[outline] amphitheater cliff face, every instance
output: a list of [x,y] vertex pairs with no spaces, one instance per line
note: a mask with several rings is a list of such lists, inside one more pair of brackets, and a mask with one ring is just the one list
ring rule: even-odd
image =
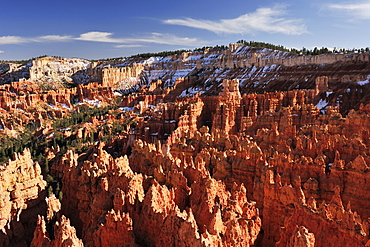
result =
[[[58,88],[45,92],[39,80],[23,80],[0,86],[1,108],[1,134],[16,138],[24,126],[32,122],[36,127],[33,137],[43,140],[43,160],[34,155],[33,150],[26,149],[1,166],[0,243],[5,246],[251,246],[369,246],[370,188],[370,117],[370,73],[369,54],[335,54],[316,56],[295,56],[289,53],[248,47],[235,44],[228,49],[179,54],[168,57],[92,63],[79,72],[74,71],[80,62],[68,70],[96,83],[82,84],[70,89]],[[112,106],[106,113],[70,123],[70,128],[55,127],[58,120],[92,109]],[[79,144],[65,149],[59,139],[54,146],[46,146],[61,132],[63,138]],[[36,66],[44,66],[49,61],[39,62],[29,71],[43,71]],[[58,77],[58,72],[48,72],[53,76]]]

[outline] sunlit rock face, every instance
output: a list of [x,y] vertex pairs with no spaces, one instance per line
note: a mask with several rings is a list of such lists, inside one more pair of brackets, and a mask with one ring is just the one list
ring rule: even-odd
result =
[[[358,245],[366,244],[369,212],[366,202],[368,191],[366,186],[368,165],[368,119],[369,111],[367,105],[343,117],[335,107],[327,107],[324,115],[315,104],[315,89],[247,95],[240,95],[237,80],[223,81],[223,92],[218,96],[179,99],[174,103],[162,103],[142,111],[150,117],[139,124],[136,130],[136,140],[132,142],[129,156],[114,158],[103,150],[104,144],[89,156],[80,157],[76,154],[71,153],[63,159],[64,163],[55,167],[69,186],[63,188],[65,199],[65,214],[69,216],[82,234],[83,241],[92,245],[102,244],[102,239],[92,237],[116,229],[111,224],[121,224],[125,229],[125,239],[144,245],[157,246],[165,243],[184,246],[184,235],[194,245],[218,244],[230,246],[244,246],[251,245],[272,246],[276,244],[280,246],[326,246],[329,239],[334,244],[347,238]],[[107,223],[102,225],[98,229],[94,228],[103,214]],[[162,234],[154,234],[155,225],[160,225]],[[170,231],[174,226],[179,227],[175,235]],[[122,243],[126,240],[115,238],[111,241]],[[246,219],[248,224],[244,226],[241,219]],[[78,209],[78,217],[72,209]],[[326,236],[328,231],[334,234]]]
[[1,228],[0,243],[3,246],[24,246],[31,241],[36,224],[37,215],[44,213],[47,207],[45,201],[46,193],[45,189],[46,183],[42,178],[40,165],[32,160],[30,152],[26,149],[22,154],[14,153],[14,159],[4,164],[0,165],[0,171],[1,175],[0,184],[0,230]]
[[[57,141],[42,151],[43,160],[34,156],[35,150],[27,149],[0,166],[1,180],[0,243],[5,246],[287,246],[369,246],[370,189],[368,185],[370,160],[369,54],[334,54],[318,56],[299,56],[288,53],[233,44],[227,50],[211,49],[168,56],[87,63],[81,60],[49,58],[40,59],[29,64],[30,79],[19,80],[0,86],[0,133],[3,140],[12,140],[26,135],[31,123],[33,140],[43,140],[45,146],[59,132],[64,139],[79,145],[61,146]],[[68,126],[56,127],[55,122],[84,112],[111,107],[102,115],[76,119]],[[69,78],[73,75],[85,75],[82,84],[68,88],[55,82],[64,75]],[[57,198],[45,190],[57,184],[61,193]],[[48,78],[54,82],[52,90],[43,88]],[[0,66],[1,71],[16,71],[14,66]],[[50,70],[41,69],[49,65]]]

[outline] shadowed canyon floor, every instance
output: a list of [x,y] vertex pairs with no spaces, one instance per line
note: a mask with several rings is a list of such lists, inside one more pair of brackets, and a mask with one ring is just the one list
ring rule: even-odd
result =
[[2,64],[0,95],[0,154],[2,163],[0,167],[0,246],[352,246],[369,246],[370,188],[370,54],[334,54],[315,56],[299,56],[284,52],[233,44],[227,50],[213,49],[164,57],[137,58],[115,61],[90,62],[78,59],[40,58],[21,66]]

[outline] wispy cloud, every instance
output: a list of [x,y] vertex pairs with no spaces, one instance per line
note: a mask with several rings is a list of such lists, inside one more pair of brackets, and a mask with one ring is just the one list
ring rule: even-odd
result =
[[70,41],[74,38],[72,36],[64,35],[66,36],[56,35],[47,35],[45,36],[41,36],[35,39],[36,42],[59,42]]
[[0,45],[17,44],[27,43],[36,42],[57,42],[68,41],[72,40],[72,36],[49,35],[48,35],[46,36],[42,36],[31,38],[16,36],[1,36],[0,39]]
[[[137,43],[152,43],[159,44],[178,45],[182,45],[191,46],[197,44],[202,43],[202,41],[196,38],[183,37],[179,37],[171,34],[153,33],[149,35],[143,37],[131,38],[113,38],[113,33],[107,32],[101,32],[93,31],[95,32],[90,32],[82,34],[76,40],[86,41],[114,43],[138,45]],[[123,47],[128,45],[120,45]]]
[[345,4],[332,4],[328,5],[328,8],[332,10],[339,11],[342,13],[345,13],[354,19],[363,19],[367,20],[370,19],[370,1],[362,1],[364,2]]
[[179,25],[201,29],[203,29],[217,33],[234,34],[246,34],[258,32],[280,33],[292,35],[297,35],[307,33],[306,25],[302,24],[303,21],[299,19],[285,19],[286,12],[284,8],[280,7],[275,7],[273,8],[259,8],[254,12],[245,14],[233,19],[222,19],[218,21],[204,20],[188,18],[182,19],[173,19],[165,20],[163,23],[175,25]]
[[130,48],[141,47],[145,47],[142,45],[117,45],[114,47],[119,48]]
[[66,35],[49,35],[30,38],[17,36],[4,36],[0,37],[0,45],[11,44],[17,44],[37,42],[56,42],[79,41],[98,42],[109,43],[113,43],[118,44],[115,46],[121,48],[126,47],[137,47],[142,46],[142,43],[166,44],[169,45],[194,46],[201,45],[205,42],[196,38],[182,37],[170,34],[154,33],[141,37],[127,38],[117,38],[113,37],[115,33],[107,32],[94,31],[81,34],[77,37]]
[[169,34],[156,33],[152,33],[150,36],[142,38],[137,38],[127,39],[125,40],[129,43],[141,42],[146,43],[154,43],[158,44],[175,45],[190,46],[199,45],[200,43],[204,43],[204,41],[202,41],[196,38],[183,37],[179,37],[175,35]]
[[6,53],[4,51],[0,50],[0,54],[2,53]]
[[89,32],[81,34],[80,37],[76,38],[76,40],[86,41],[99,42],[118,43],[122,43],[122,39],[112,38],[113,33],[93,31],[94,32]]

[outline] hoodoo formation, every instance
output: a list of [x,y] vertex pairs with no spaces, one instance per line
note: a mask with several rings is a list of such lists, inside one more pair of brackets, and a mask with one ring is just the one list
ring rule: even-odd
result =
[[296,246],[370,246],[370,53],[307,55],[300,55],[264,48],[256,48],[239,44],[230,44],[228,48],[209,48],[162,57],[134,57],[123,59],[90,62],[86,60],[49,57],[38,58],[22,65],[7,63],[0,64],[0,224],[0,246]]

